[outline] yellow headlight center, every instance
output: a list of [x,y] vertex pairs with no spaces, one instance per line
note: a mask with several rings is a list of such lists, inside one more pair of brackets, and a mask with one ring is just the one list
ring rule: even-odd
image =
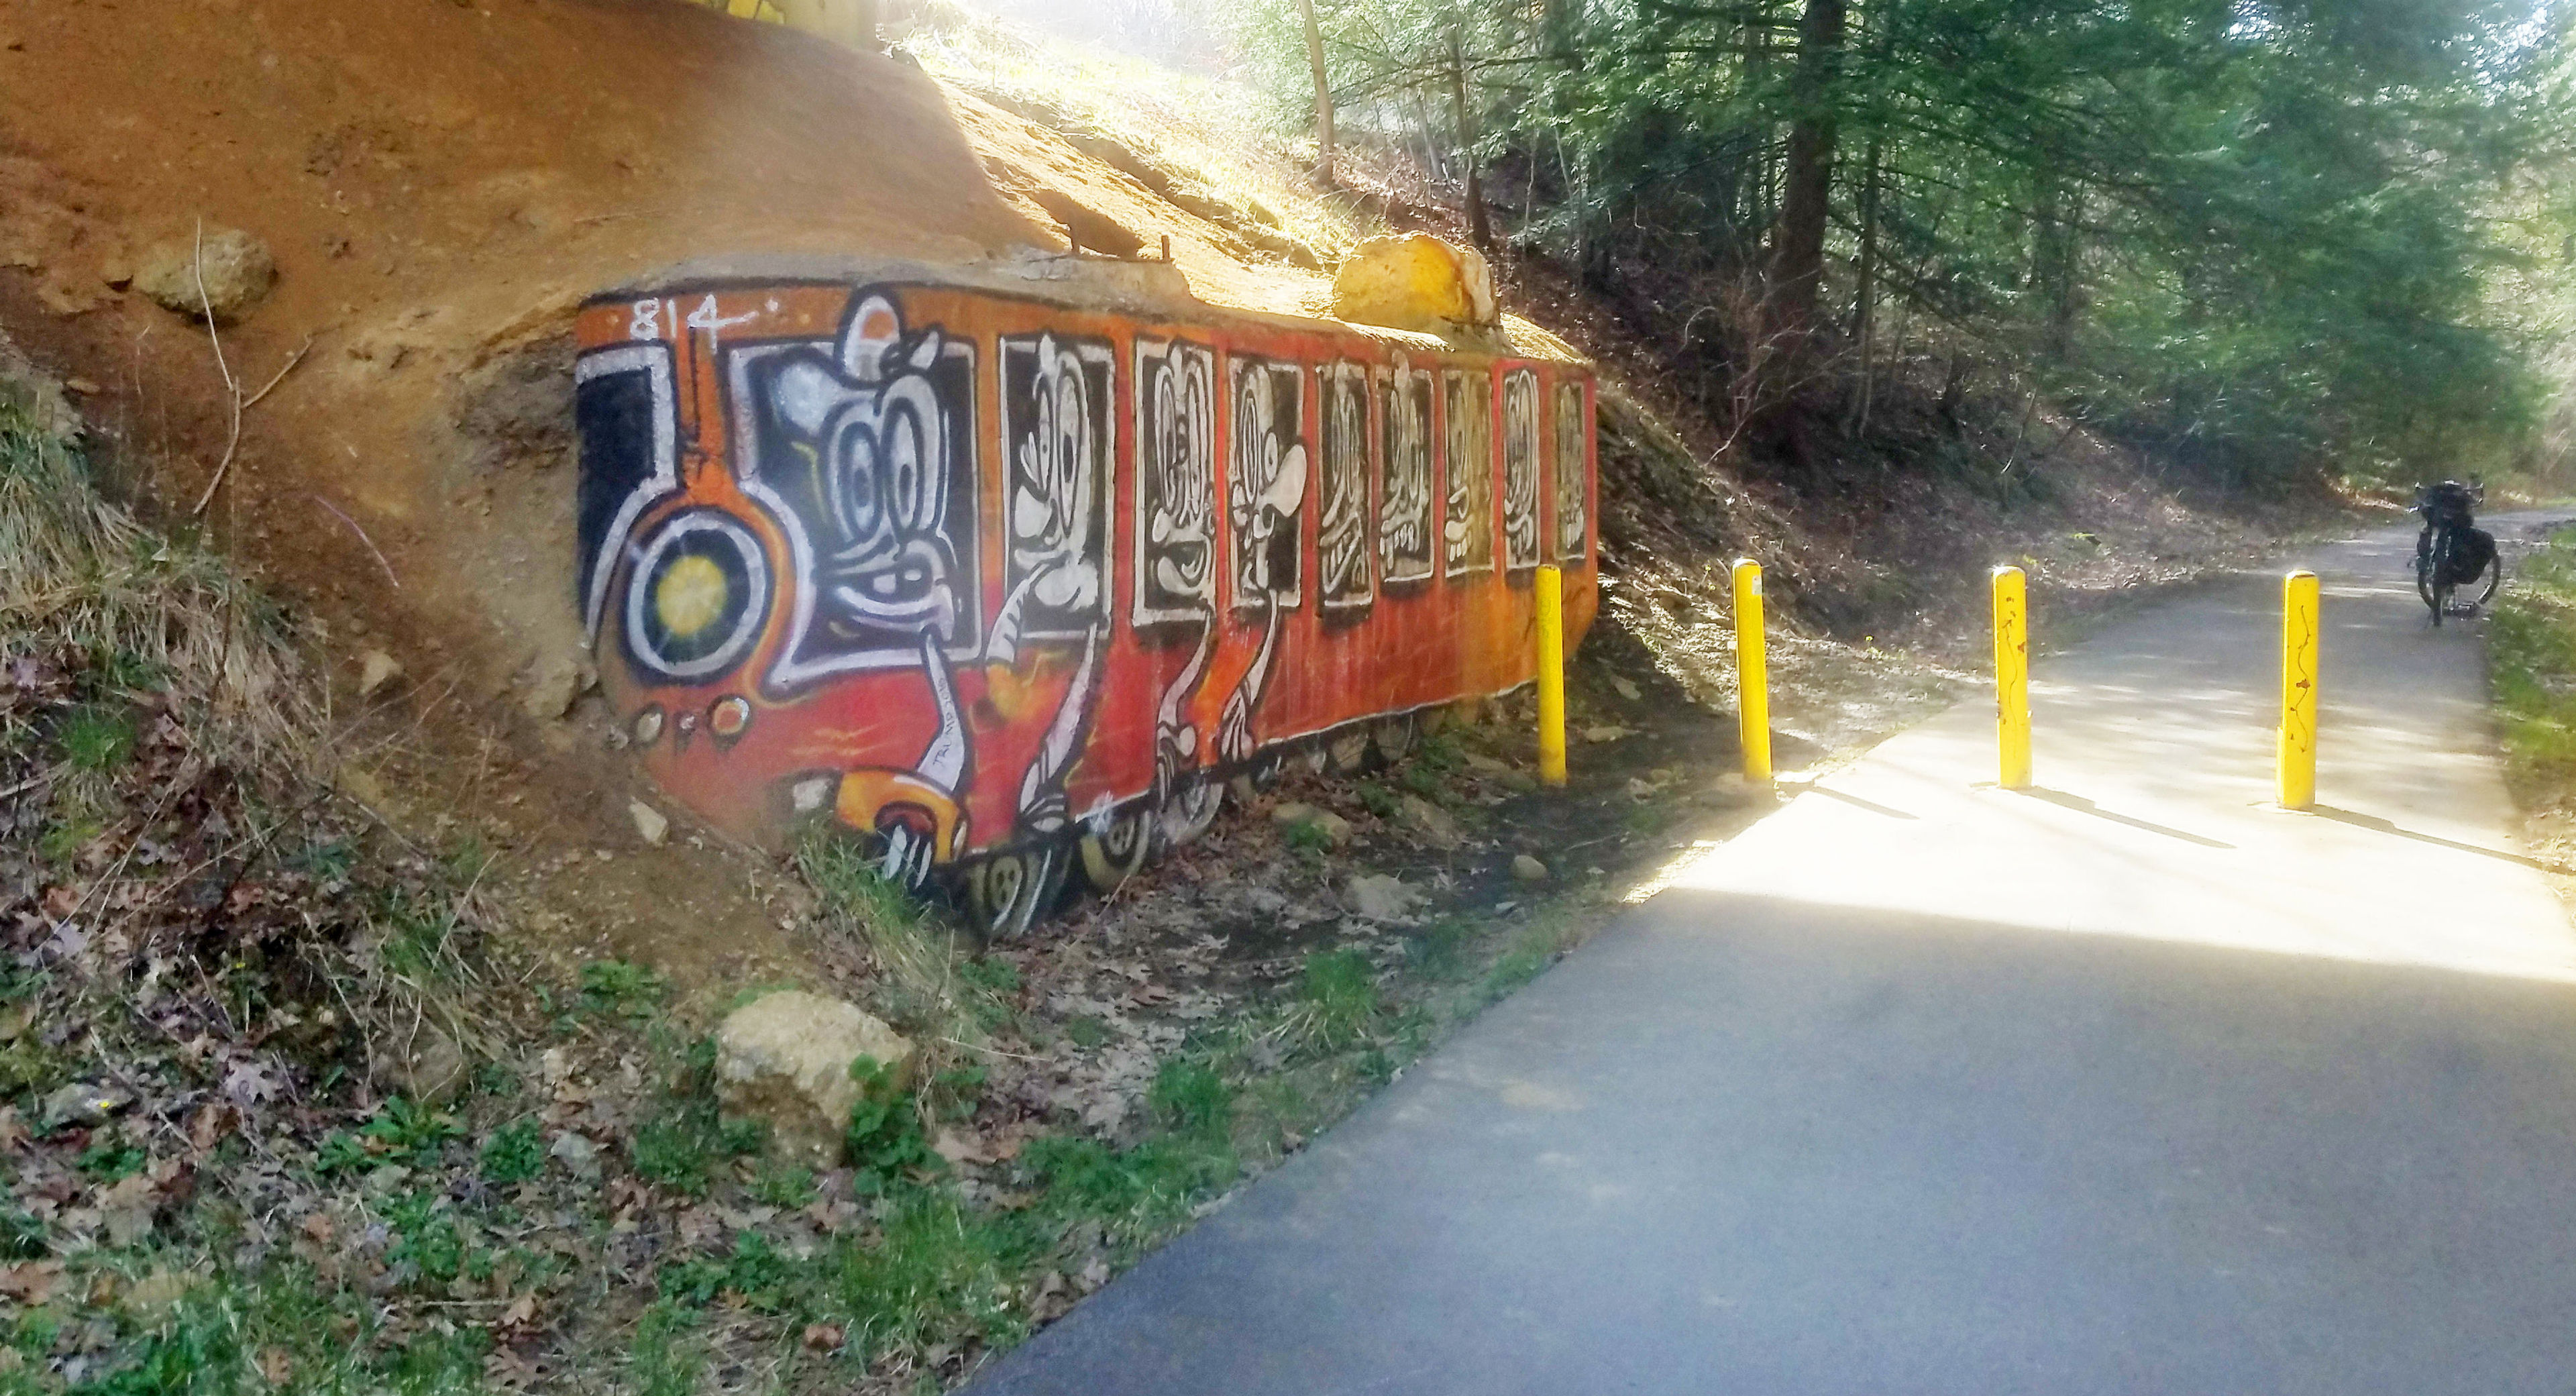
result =
[[654,600],[657,615],[667,635],[684,638],[695,636],[720,619],[728,601],[729,586],[722,568],[704,556],[689,555],[678,559],[666,570],[656,586]]

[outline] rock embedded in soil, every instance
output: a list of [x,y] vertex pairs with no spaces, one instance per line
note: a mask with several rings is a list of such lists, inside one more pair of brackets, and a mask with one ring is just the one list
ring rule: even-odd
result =
[[433,1026],[423,1025],[406,1044],[397,1044],[374,1063],[375,1074],[403,1095],[425,1102],[444,1103],[454,1098],[467,1082],[471,1067],[461,1047],[446,1033]]
[[1464,841],[1464,832],[1454,816],[1438,806],[1418,796],[1408,794],[1398,797],[1398,818],[1430,844],[1445,849],[1457,848]]
[[210,312],[215,324],[233,323],[265,297],[275,284],[277,269],[270,248],[255,235],[236,228],[204,228],[201,241],[196,234],[159,243],[144,254],[131,282],[134,289],[174,313],[201,320]]
[[728,1118],[757,1120],[769,1127],[773,1151],[786,1162],[825,1169],[843,1162],[847,1125],[863,1093],[850,1068],[862,1056],[886,1066],[896,1090],[907,1088],[918,1056],[913,1044],[879,1019],[846,1002],[799,991],[783,991],[765,996],[729,1015],[717,1029],[716,1087],[720,1107]]
[[629,801],[629,812],[640,838],[649,846],[660,847],[666,842],[669,829],[669,819],[657,810],[639,799]]
[[361,672],[358,693],[361,698],[371,697],[387,683],[402,673],[401,663],[382,650],[370,649],[361,657]]
[[42,1108],[42,1119],[49,1128],[101,1125],[133,1104],[134,1096],[120,1087],[91,1083],[76,1083],[62,1087],[45,1097]]
[[1512,862],[1513,875],[1519,880],[1531,882],[1544,881],[1549,875],[1549,869],[1542,861],[1524,852],[1515,856]]
[[542,721],[560,720],[580,696],[597,682],[596,672],[586,660],[575,656],[558,654],[543,659],[536,665],[522,699],[523,710],[532,718]]
[[1421,893],[1393,875],[1359,875],[1349,879],[1347,900],[1353,914],[1365,920],[1384,922],[1398,920],[1410,914],[1424,899]]
[[577,1179],[595,1180],[602,1176],[603,1169],[598,1160],[598,1147],[585,1136],[567,1131],[556,1138],[549,1149],[549,1156],[563,1163]]
[[1317,828],[1336,848],[1346,844],[1353,838],[1354,828],[1347,819],[1312,805],[1296,802],[1285,802],[1273,808],[1271,818],[1284,831],[1302,824]]

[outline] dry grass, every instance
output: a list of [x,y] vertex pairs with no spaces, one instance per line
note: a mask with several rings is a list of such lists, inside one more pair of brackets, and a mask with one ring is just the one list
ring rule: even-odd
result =
[[0,416],[0,613],[11,618],[0,638],[0,658],[17,659],[41,649],[80,655],[130,688],[157,687],[177,697],[175,712],[202,758],[234,768],[308,780],[320,776],[327,731],[327,689],[306,672],[292,630],[280,613],[216,555],[190,540],[159,536],[98,492],[71,445],[10,414]]

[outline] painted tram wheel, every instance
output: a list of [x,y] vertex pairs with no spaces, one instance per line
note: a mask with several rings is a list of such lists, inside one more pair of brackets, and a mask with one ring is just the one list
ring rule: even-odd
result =
[[1371,734],[1364,725],[1336,734],[1325,745],[1330,764],[1335,773],[1354,774],[1363,771],[1369,765],[1374,743]]
[[1096,892],[1111,893],[1144,865],[1153,841],[1155,816],[1149,808],[1138,802],[1118,811],[1101,831],[1083,835],[1078,845],[1084,879]]
[[716,509],[698,508],[678,512],[662,522],[639,545],[625,603],[624,632],[628,651],[661,682],[704,682],[728,672],[748,654],[766,616],[771,601],[771,580],[761,544],[742,522]]
[[1378,754],[1385,763],[1392,764],[1401,761],[1414,748],[1416,733],[1416,720],[1412,713],[1383,718],[1374,725],[1371,735]]
[[1276,788],[1285,770],[1287,757],[1280,752],[1270,751],[1256,756],[1229,781],[1238,803],[1249,805],[1256,797]]
[[1063,889],[1067,870],[1066,850],[1056,842],[998,852],[971,865],[966,874],[967,909],[975,930],[988,941],[1017,939],[1056,902]]
[[1212,826],[1221,810],[1225,793],[1225,785],[1213,780],[1201,779],[1186,785],[1155,814],[1155,836],[1165,848],[1178,848],[1192,843]]

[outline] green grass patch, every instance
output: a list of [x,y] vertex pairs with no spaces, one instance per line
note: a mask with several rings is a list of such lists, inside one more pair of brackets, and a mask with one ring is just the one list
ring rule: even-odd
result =
[[1288,825],[1284,831],[1285,842],[1292,851],[1304,854],[1320,855],[1329,852],[1335,846],[1331,835],[1320,822],[1312,820],[1298,820]]
[[538,1123],[535,1119],[523,1119],[504,1125],[488,1138],[479,1151],[479,1171],[485,1181],[498,1185],[516,1184],[535,1178],[542,1172],[547,1154]]
[[138,737],[131,716],[122,709],[90,704],[73,710],[66,717],[56,735],[66,761],[77,770],[102,773],[116,770],[131,758]]
[[586,963],[579,972],[579,991],[574,1005],[579,1013],[640,1023],[655,1016],[667,993],[667,984],[660,975],[646,967],[619,959]]
[[636,1173],[659,1186],[695,1199],[708,1195],[719,1168],[737,1158],[761,1152],[766,1134],[756,1122],[723,1120],[714,1093],[715,1042],[704,1037],[690,1046],[667,1071],[655,1106],[634,1132],[629,1148]]
[[1330,1053],[1359,1044],[1369,1033],[1384,1002],[1373,963],[1356,948],[1309,954],[1305,960],[1293,1019],[1297,1030],[1311,1048]]
[[847,1157],[854,1171],[853,1186],[864,1195],[881,1194],[910,1175],[938,1171],[942,1161],[930,1149],[921,1130],[918,1103],[911,1091],[897,1089],[893,1069],[871,1057],[862,1056],[852,1063],[848,1073],[862,1090],[846,1132]]
[[2529,805],[2553,797],[2576,780],[2576,529],[2563,530],[2522,560],[2492,609],[2488,631],[2490,682],[2506,755],[2508,779]]

